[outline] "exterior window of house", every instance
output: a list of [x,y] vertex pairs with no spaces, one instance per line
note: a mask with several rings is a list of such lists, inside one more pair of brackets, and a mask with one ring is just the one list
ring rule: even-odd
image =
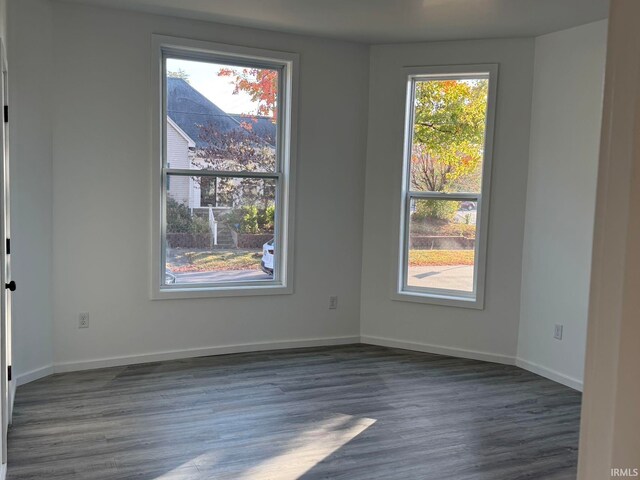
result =
[[[228,193],[229,183],[230,181],[224,178],[213,177],[209,178],[203,178],[199,186],[201,195],[200,200],[200,205],[205,206],[210,206],[223,209],[226,208],[233,208],[233,198]],[[271,194],[271,198],[275,198],[275,194]]]
[[401,239],[399,251],[398,285],[394,295],[397,299],[476,308],[483,308],[485,256],[487,237],[488,198],[497,68],[493,65],[410,69],[408,85],[401,223]]
[[293,76],[296,59],[294,55],[155,36],[161,67],[161,133],[160,202],[157,286],[153,292],[157,298],[278,293],[291,293],[291,150],[292,96]]

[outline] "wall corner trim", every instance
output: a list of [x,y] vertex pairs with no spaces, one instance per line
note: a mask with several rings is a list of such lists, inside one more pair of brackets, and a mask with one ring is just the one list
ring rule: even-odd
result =
[[549,379],[581,392],[583,391],[583,382],[580,380],[569,376],[552,369],[518,357],[515,360],[515,365],[526,370]]
[[50,364],[36,369],[31,370],[27,372],[17,375],[15,384],[17,388],[18,387],[53,374],[54,372],[54,365]]

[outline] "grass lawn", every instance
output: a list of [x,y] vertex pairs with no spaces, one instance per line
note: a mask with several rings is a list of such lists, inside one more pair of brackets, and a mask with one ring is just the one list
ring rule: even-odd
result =
[[[168,259],[169,268],[175,273],[211,271],[254,270],[259,270],[262,254],[261,250],[233,250],[197,251],[186,249],[175,249]],[[461,265],[474,265],[474,250],[410,250],[409,255],[410,266],[438,266]]]
[[182,249],[175,249],[167,262],[170,268],[173,273],[195,272],[208,271],[253,270],[259,270],[262,254],[261,250],[230,250],[198,251]]
[[409,250],[409,262],[410,266],[427,266],[474,265],[474,250]]

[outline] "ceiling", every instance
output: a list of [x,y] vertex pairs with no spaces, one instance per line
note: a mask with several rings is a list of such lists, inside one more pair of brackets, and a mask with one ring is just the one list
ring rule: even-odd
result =
[[414,41],[535,36],[606,18],[609,0],[178,0],[67,0],[79,3],[107,6],[272,30],[321,36],[370,43],[388,43]]

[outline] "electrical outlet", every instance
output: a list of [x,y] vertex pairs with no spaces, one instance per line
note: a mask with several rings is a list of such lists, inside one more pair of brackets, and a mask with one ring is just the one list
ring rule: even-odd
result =
[[554,333],[554,338],[558,340],[562,340],[563,334],[563,325],[556,324],[555,326]]
[[79,314],[78,321],[78,328],[89,328],[89,313],[87,312],[82,312]]
[[336,296],[330,296],[329,299],[329,309],[337,309],[338,303],[338,297]]

